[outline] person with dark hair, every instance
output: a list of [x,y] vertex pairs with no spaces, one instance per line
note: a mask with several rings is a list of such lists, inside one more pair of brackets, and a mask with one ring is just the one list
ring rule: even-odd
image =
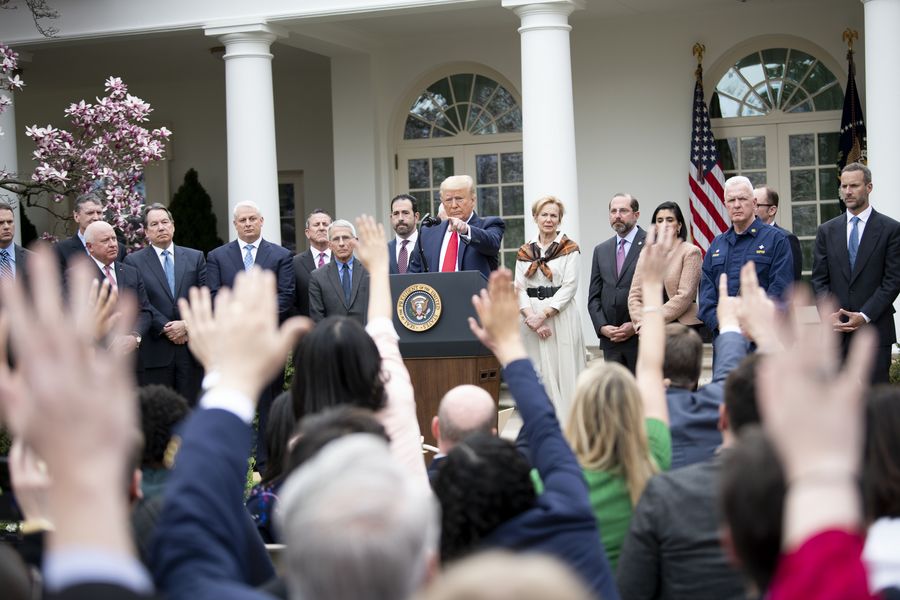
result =
[[[104,215],[104,199],[99,190],[79,195],[75,200],[73,210],[73,219],[78,228],[70,238],[57,242],[54,246],[60,265],[61,273],[64,277],[73,256],[86,256],[88,252],[85,242],[85,231],[91,223],[102,220]],[[126,256],[126,247],[119,241],[116,261],[123,261]]]
[[268,459],[262,473],[261,481],[252,488],[245,504],[264,542],[268,544],[276,543],[280,541],[273,526],[273,516],[280,488],[286,476],[285,468],[286,458],[289,452],[289,443],[293,435],[296,423],[290,392],[284,392],[273,401],[265,434],[261,442],[266,444]]
[[141,414],[141,424],[144,440],[143,454],[140,465],[142,476],[141,488],[145,499],[149,500],[162,493],[169,470],[165,457],[176,428],[190,413],[190,409],[184,397],[169,387],[158,385],[149,385],[138,388],[138,398]]
[[638,200],[629,194],[615,194],[609,204],[609,223],[616,235],[594,247],[588,299],[588,311],[606,361],[620,362],[634,374],[636,368],[638,340],[627,302],[638,256],[641,252],[646,234],[637,224],[640,213]]
[[803,257],[799,239],[796,235],[776,223],[775,218],[777,214],[779,206],[779,195],[777,191],[767,186],[764,185],[755,187],[753,192],[757,202],[757,206],[756,215],[764,224],[772,226],[784,231],[788,238],[793,260],[794,280],[796,282],[801,280],[802,272],[802,261]]
[[[668,257],[668,267],[664,281],[664,296],[661,308],[665,323],[678,322],[696,329],[703,323],[697,318],[697,306],[696,299],[700,278],[702,258],[699,248],[686,240],[688,228],[680,207],[676,202],[666,201],[657,206],[652,215],[651,222],[659,231],[670,230],[680,241],[673,246]],[[628,296],[628,310],[637,331],[639,332],[643,317],[643,308],[644,302],[642,292],[643,264],[639,256]]]
[[125,259],[125,263],[136,268],[141,275],[150,305],[152,318],[148,335],[143,338],[139,351],[140,368],[138,375],[138,385],[159,384],[166,385],[176,390],[192,405],[196,404],[201,385],[202,370],[187,348],[188,334],[186,326],[180,315],[177,305],[178,298],[187,298],[189,288],[206,286],[206,261],[201,251],[174,245],[175,224],[170,212],[164,205],[156,203],[147,207],[144,212],[144,231],[149,243],[147,247],[131,254]]
[[558,558],[574,570],[599,598],[616,600],[619,596],[603,549],[581,468],[563,436],[553,408],[524,347],[517,318],[518,302],[510,271],[501,269],[491,275],[487,289],[472,299],[479,321],[469,318],[470,328],[485,346],[492,349],[503,367],[503,375],[522,415],[524,436],[532,453],[534,464],[545,486],[542,494],[536,497],[529,474],[529,464],[510,442],[485,434],[476,434],[455,447],[449,454],[435,482],[434,489],[442,507],[442,559],[448,562],[480,549],[501,548],[525,552],[543,552]]
[[306,220],[305,234],[309,244],[308,249],[294,256],[293,261],[295,280],[295,313],[304,316],[309,316],[309,281],[313,271],[330,263],[331,259],[331,250],[328,238],[328,228],[332,222],[332,218],[324,209],[316,208],[309,215]]
[[390,439],[387,434],[384,427],[377,419],[373,411],[357,406],[343,405],[329,408],[303,418],[296,430],[296,442],[291,446],[285,459],[284,473],[285,477],[301,466],[308,460],[314,456],[327,444],[346,435],[357,433],[371,434],[389,443]]
[[397,237],[388,243],[388,250],[390,262],[390,274],[406,274],[412,256],[417,250],[418,231],[416,225],[420,218],[417,198],[408,194],[401,194],[391,199],[391,225]]

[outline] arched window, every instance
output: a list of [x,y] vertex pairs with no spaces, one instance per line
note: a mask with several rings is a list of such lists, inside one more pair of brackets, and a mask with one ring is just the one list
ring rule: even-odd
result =
[[737,61],[716,84],[717,107],[715,101],[711,107],[711,117],[746,117],[767,115],[777,110],[786,113],[803,113],[841,109],[844,94],[833,72],[814,56],[794,48],[769,48],[752,53]]
[[475,135],[488,135],[502,133],[521,133],[522,122],[520,108],[514,97],[503,85],[485,75],[470,73],[452,74],[436,81],[417,97],[409,109],[404,128],[404,140],[411,140],[453,137],[464,131]]

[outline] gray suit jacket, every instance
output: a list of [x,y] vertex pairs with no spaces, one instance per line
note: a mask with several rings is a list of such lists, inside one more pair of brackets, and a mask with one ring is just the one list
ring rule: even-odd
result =
[[588,302],[588,309],[602,349],[609,349],[615,346],[637,345],[638,336],[633,336],[624,342],[617,344],[599,333],[602,326],[609,325],[619,326],[631,320],[628,308],[628,298],[638,256],[643,247],[646,232],[639,228],[623,264],[622,273],[616,274],[616,242],[618,235],[594,247]]
[[339,273],[337,260],[333,260],[326,266],[312,272],[309,283],[309,315],[316,323],[328,317],[339,316],[347,316],[355,319],[365,326],[367,316],[369,289],[369,275],[359,260],[353,257],[350,305],[346,303]]

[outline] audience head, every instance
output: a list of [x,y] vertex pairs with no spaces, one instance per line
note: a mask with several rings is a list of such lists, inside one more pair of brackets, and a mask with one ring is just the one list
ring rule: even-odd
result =
[[873,388],[869,393],[866,408],[866,435],[862,476],[863,488],[864,509],[866,520],[872,522],[883,517],[896,518],[900,517],[900,435],[900,389],[893,385],[881,385]]
[[323,320],[309,333],[303,337],[298,347],[295,362],[295,373],[292,388],[295,416],[300,419],[329,407],[347,404],[377,411],[384,407],[385,400],[384,383],[381,377],[381,359],[374,341],[357,321],[344,317],[331,317]]
[[104,208],[104,200],[102,195],[98,191],[93,191],[77,197],[74,203],[73,214],[73,219],[79,227],[79,231],[84,235],[86,228],[93,222],[99,221],[103,218]]
[[290,597],[323,600],[357,598],[376,600],[395,600],[409,597],[424,584],[435,559],[439,531],[437,507],[429,490],[413,480],[395,461],[383,440],[369,434],[353,434],[331,443],[287,479],[280,493],[281,511],[278,516],[284,539],[288,540],[285,570]]
[[114,263],[118,255],[118,239],[112,226],[106,222],[98,220],[90,224],[86,229],[84,233],[85,241],[85,246],[92,257],[105,266]]
[[476,199],[474,179],[467,175],[459,175],[446,178],[440,185],[440,192],[441,202],[448,216],[466,221],[475,210]]
[[661,232],[663,228],[671,228],[675,235],[683,241],[687,241],[687,226],[680,206],[676,202],[666,201],[657,206],[652,215],[651,221]]
[[665,330],[666,336],[663,369],[663,377],[670,380],[670,386],[683,389],[692,390],[696,389],[702,371],[703,343],[699,335],[695,330],[680,323],[669,323]]
[[442,513],[441,560],[445,562],[453,561],[476,550],[480,542],[500,525],[534,506],[535,502],[535,491],[530,475],[530,465],[513,444],[495,436],[483,433],[476,433],[461,442],[447,455],[433,484],[435,494],[440,501]]
[[312,247],[318,250],[323,251],[329,246],[328,229],[332,222],[332,217],[324,209],[316,208],[309,215],[306,220],[305,233],[307,239]]
[[235,205],[233,212],[233,224],[235,228],[237,236],[240,241],[248,244],[255,243],[261,236],[264,220],[259,207],[255,202],[249,201],[242,201]]
[[647,439],[642,400],[634,376],[619,363],[605,362],[593,364],[581,372],[577,380],[574,400],[565,431],[566,437],[582,467],[589,470],[621,472],[624,476],[632,503],[636,503],[650,477],[658,470],[650,458],[649,444]]
[[262,484],[270,483],[281,478],[285,470],[285,464],[289,451],[289,444],[293,436],[296,423],[291,394],[287,391],[278,395],[272,403],[266,427],[264,440],[268,458],[261,479]]
[[440,452],[445,454],[466,437],[477,432],[496,435],[497,417],[497,410],[491,395],[483,388],[473,385],[461,385],[453,388],[444,395],[440,402],[438,414],[432,421],[432,433],[437,441]]
[[354,433],[369,434],[389,442],[391,442],[382,424],[374,417],[374,413],[367,409],[345,405],[330,408],[303,418],[296,430],[296,437],[291,445],[285,466],[285,473],[289,474],[313,457],[323,448],[332,441]]
[[625,237],[636,225],[640,215],[638,200],[630,194],[624,193],[617,193],[611,200],[609,204],[609,223],[619,237]]
[[138,396],[141,414],[141,422],[144,440],[143,457],[141,461],[141,467],[158,468],[163,468],[165,455],[176,426],[188,416],[190,410],[186,401],[181,395],[167,386],[159,385],[149,385],[138,388]]
[[720,428],[723,433],[723,441],[726,445],[730,442],[729,438],[735,435],[740,435],[744,427],[760,423],[760,417],[757,400],[757,377],[759,364],[764,357],[755,353],[747,355],[735,369],[727,376],[723,393],[724,397],[723,407],[720,407],[720,415],[724,415],[726,419],[720,419]]

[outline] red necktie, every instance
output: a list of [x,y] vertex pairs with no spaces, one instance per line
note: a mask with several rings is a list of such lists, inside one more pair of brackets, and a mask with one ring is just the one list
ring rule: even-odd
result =
[[401,274],[405,274],[408,269],[408,254],[407,245],[409,242],[409,240],[402,240],[401,247],[399,252],[398,263],[398,272]]
[[459,241],[459,237],[457,232],[453,232],[448,243],[443,262],[441,268],[441,272],[455,272],[457,269],[457,261]]
[[106,276],[112,287],[117,287],[117,283],[113,272],[110,265],[105,266],[105,272]]
[[318,259],[317,268],[321,268],[324,264],[324,261],[325,253],[320,251]]

